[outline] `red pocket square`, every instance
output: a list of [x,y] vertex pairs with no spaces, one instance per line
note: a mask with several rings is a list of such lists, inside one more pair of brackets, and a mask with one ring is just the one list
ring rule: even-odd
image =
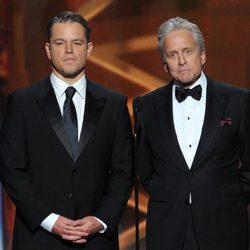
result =
[[221,126],[229,125],[230,127],[232,124],[232,118],[228,118],[221,120],[220,125]]

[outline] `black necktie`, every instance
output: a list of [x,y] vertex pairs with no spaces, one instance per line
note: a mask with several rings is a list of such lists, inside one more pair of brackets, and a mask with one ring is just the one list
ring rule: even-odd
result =
[[201,99],[201,95],[202,91],[201,85],[197,85],[197,86],[191,89],[185,88],[184,86],[176,87],[175,91],[175,95],[177,100],[179,103],[183,101],[188,97],[186,96],[190,96],[196,100],[200,100]]
[[71,145],[72,153],[74,159],[75,159],[77,151],[78,141],[78,134],[77,117],[75,107],[72,99],[76,91],[77,90],[73,87],[68,87],[65,92],[66,96],[66,99],[64,103],[63,112],[63,116],[64,126]]

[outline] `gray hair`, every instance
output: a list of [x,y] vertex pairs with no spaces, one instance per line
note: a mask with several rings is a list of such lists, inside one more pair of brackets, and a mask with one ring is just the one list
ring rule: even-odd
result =
[[160,52],[162,60],[164,60],[164,50],[163,45],[164,37],[169,33],[173,31],[181,29],[185,29],[191,31],[193,35],[195,40],[201,51],[205,51],[205,41],[204,39],[201,31],[197,25],[191,22],[186,19],[178,17],[173,18],[169,19],[165,22],[159,27],[158,36],[158,42],[157,47]]

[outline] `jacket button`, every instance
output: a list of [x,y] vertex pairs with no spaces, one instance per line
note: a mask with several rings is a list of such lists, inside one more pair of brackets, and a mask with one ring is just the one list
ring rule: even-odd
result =
[[77,172],[77,169],[74,165],[73,170],[74,173]]
[[72,198],[73,194],[71,193],[69,193],[68,196],[68,198]]
[[195,176],[197,173],[195,171],[191,171],[191,176]]
[[186,206],[187,205],[189,204],[189,200],[186,199],[184,202]]

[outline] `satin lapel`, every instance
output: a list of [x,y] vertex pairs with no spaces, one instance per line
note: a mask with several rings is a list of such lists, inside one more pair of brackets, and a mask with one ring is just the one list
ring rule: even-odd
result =
[[198,162],[201,158],[207,151],[207,149],[210,145],[213,139],[218,128],[219,128],[221,119],[224,113],[225,108],[227,103],[228,97],[227,95],[222,95],[220,96],[216,91],[216,87],[214,83],[210,80],[208,80],[207,91],[206,108],[204,122],[201,136],[200,140],[194,160],[192,166],[194,169]]
[[79,158],[80,155],[83,151],[86,145],[90,139],[93,134],[94,130],[101,115],[106,101],[106,98],[96,98],[92,92],[91,89],[91,83],[87,82],[86,99],[85,108],[83,124],[79,143],[78,152],[76,159]]
[[59,106],[55,96],[53,88],[49,80],[47,79],[46,85],[46,89],[44,93],[38,97],[37,96],[37,101],[42,110],[49,121],[54,131],[65,148],[73,160],[71,153],[71,151],[70,144],[66,136],[64,129],[63,121]]
[[174,126],[173,116],[172,97],[172,84],[166,86],[166,90],[160,100],[157,97],[154,101],[154,105],[159,118],[159,123],[161,127],[162,133],[164,135],[164,139],[167,144],[167,147],[171,152],[178,160],[181,164],[177,164],[183,169],[188,169],[188,167],[185,160],[180,148]]

